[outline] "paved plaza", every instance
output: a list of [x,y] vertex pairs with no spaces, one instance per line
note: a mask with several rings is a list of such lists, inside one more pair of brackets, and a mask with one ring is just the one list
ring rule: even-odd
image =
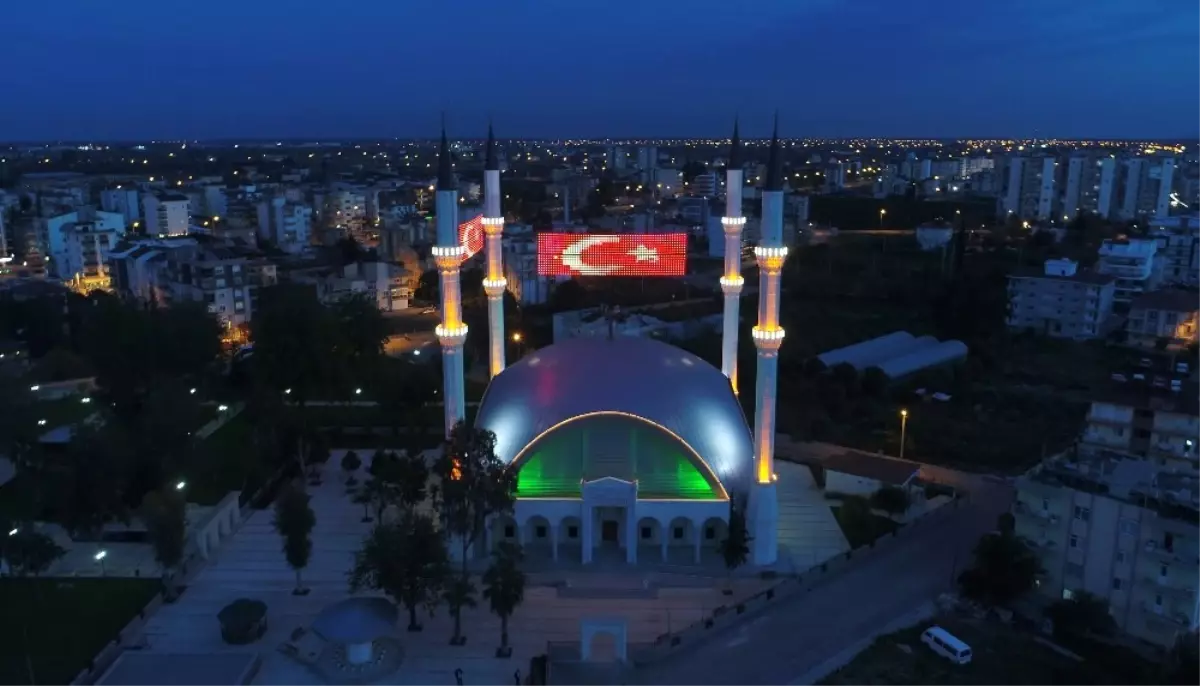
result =
[[[370,524],[361,522],[362,510],[345,492],[344,476],[338,468],[341,450],[326,465],[324,484],[309,488],[317,518],[311,562],[302,577],[311,594],[293,597],[294,574],[285,562],[270,510],[254,512],[190,583],[188,589],[176,603],[162,606],[145,624],[146,653],[191,655],[262,654],[262,664],[254,683],[271,684],[321,683],[316,674],[276,649],[299,627],[308,628],[321,609],[348,596],[347,572]],[[425,631],[413,634],[403,632],[404,618],[396,631],[404,648],[405,662],[387,682],[402,684],[454,684],[454,669],[462,668],[465,683],[511,683],[514,670],[528,671],[530,657],[547,652],[548,644],[569,648],[580,641],[580,620],[591,617],[618,617],[626,620],[630,652],[666,633],[697,622],[717,607],[754,594],[772,583],[750,573],[734,578],[734,597],[722,595],[723,571],[709,564],[686,572],[683,568],[624,567],[604,564],[597,569],[540,569],[531,573],[526,598],[509,624],[513,658],[498,660],[493,655],[499,639],[499,621],[483,606],[467,611],[463,621],[469,644],[461,648],[448,645],[453,623],[442,608],[432,617],[424,616]],[[827,505],[803,466],[780,464],[781,546],[792,556],[790,564],[806,567],[847,547]],[[240,596],[264,601],[268,605],[269,630],[262,639],[246,647],[222,643],[216,613]]]

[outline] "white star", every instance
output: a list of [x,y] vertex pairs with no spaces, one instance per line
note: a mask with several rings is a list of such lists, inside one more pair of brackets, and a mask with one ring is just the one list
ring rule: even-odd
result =
[[639,244],[635,249],[630,251],[627,253],[635,258],[636,262],[650,261],[654,262],[658,261],[658,250],[646,247],[645,245]]

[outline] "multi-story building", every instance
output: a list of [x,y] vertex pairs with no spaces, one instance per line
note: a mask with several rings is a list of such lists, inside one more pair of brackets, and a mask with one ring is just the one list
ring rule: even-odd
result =
[[691,182],[687,183],[687,189],[691,195],[706,197],[714,197],[717,193],[717,174],[714,172],[707,172],[694,177]]
[[288,201],[285,197],[280,196],[267,200],[260,201],[257,207],[257,217],[258,238],[269,241],[279,248],[290,253],[302,252],[310,246],[311,236],[312,208],[305,204]]
[[1156,261],[1158,242],[1153,239],[1139,239],[1104,240],[1099,250],[1099,257],[1096,269],[1100,274],[1111,275],[1116,279],[1116,291],[1115,295],[1116,309],[1120,312],[1126,311],[1130,302],[1138,294],[1155,289],[1160,281]]
[[1024,219],[1050,219],[1052,215],[1055,190],[1055,159],[1048,157],[1012,157],[1007,160],[1007,181],[1003,198],[1003,211]]
[[1175,159],[1171,157],[1158,158],[1134,157],[1124,161],[1123,176],[1118,217],[1123,220],[1134,220],[1144,217],[1167,216],[1170,210],[1175,167]]
[[194,251],[198,243],[193,237],[179,237],[170,239],[145,239],[119,244],[108,253],[107,260],[112,290],[120,297],[133,299],[149,304],[160,304],[169,300],[164,272],[168,256],[175,251]]
[[190,205],[189,199],[182,194],[158,191],[146,193],[144,200],[145,234],[152,237],[182,236],[187,234],[189,229]]
[[1153,230],[1150,235],[1157,241],[1156,264],[1161,283],[1186,286],[1194,288],[1200,286],[1200,215],[1195,214],[1188,216],[1155,217],[1152,221]]
[[139,194],[137,189],[127,184],[120,184],[112,188],[101,191],[101,206],[104,211],[122,214],[127,226],[137,228],[135,225],[141,220],[141,209],[139,201]]
[[1085,427],[1078,444],[1078,451],[1086,456],[1113,452],[1149,460],[1162,468],[1196,476],[1200,471],[1200,462],[1197,458],[1197,445],[1200,426],[1196,384],[1170,375],[1171,370],[1146,370],[1133,373],[1148,378],[1127,380],[1118,384],[1093,400],[1085,419]]
[[1064,221],[1072,220],[1080,214],[1091,213],[1107,219],[1110,215],[1115,178],[1116,161],[1111,155],[1099,158],[1083,155],[1076,155],[1069,158],[1066,164],[1064,191],[1061,203],[1061,216]]
[[291,281],[313,285],[319,300],[324,303],[330,304],[356,294],[362,294],[372,301],[383,312],[407,309],[420,274],[409,273],[403,266],[386,262],[360,262],[344,265],[339,269],[317,268],[291,273],[288,277]]
[[1197,628],[1200,581],[1200,530],[1200,494],[1195,476],[1174,474],[1147,461],[1113,455],[1052,458],[1016,481],[1015,533],[1025,539],[1040,558],[1043,572],[1038,580],[1037,591],[1050,602],[1085,591],[1105,600],[1117,625],[1131,636],[1168,648],[1181,636]]
[[277,284],[276,266],[252,251],[221,245],[212,245],[201,243],[191,250],[168,253],[163,275],[169,302],[189,301],[205,303],[210,311],[227,327],[241,326],[250,323],[257,301],[259,288]]
[[80,289],[86,291],[109,288],[109,279],[106,266],[108,252],[115,247],[124,233],[99,222],[80,222],[66,225],[62,233],[63,249],[52,257],[51,266],[55,276],[64,281],[75,281]]
[[1019,271],[1009,276],[1008,290],[1010,307],[1007,323],[1010,328],[1038,331],[1049,336],[1084,340],[1104,336],[1110,325],[1115,295],[1115,281],[1112,276],[1078,271],[1078,265],[1073,260],[1047,260],[1043,270]]
[[67,234],[73,231],[77,226],[81,226],[86,230],[101,232],[113,231],[120,235],[124,235],[126,227],[124,216],[116,212],[95,211],[93,207],[85,206],[68,213],[43,219],[38,221],[38,242],[52,260],[62,259],[67,248]]
[[1193,292],[1174,290],[1162,290],[1140,294],[1132,300],[1126,329],[1129,343],[1153,347],[1160,341],[1166,341],[1169,346],[1179,348],[1198,341],[1198,319],[1200,315],[1200,298]]

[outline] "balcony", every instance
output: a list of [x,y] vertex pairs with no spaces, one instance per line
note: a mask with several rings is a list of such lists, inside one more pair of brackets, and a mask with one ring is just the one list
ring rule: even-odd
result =
[[1164,606],[1143,602],[1141,608],[1147,619],[1151,621],[1160,622],[1183,627],[1190,628],[1192,622],[1190,617],[1185,612],[1173,611]]
[[1194,598],[1197,591],[1195,578],[1190,583],[1194,585],[1188,585],[1189,581],[1173,577],[1152,576],[1148,575],[1140,578],[1139,582],[1144,588],[1153,593],[1164,594],[1169,594],[1174,597],[1186,599]]
[[1016,514],[1024,516],[1038,522],[1043,525],[1050,524],[1057,524],[1060,520],[1060,515],[1044,510],[1034,508],[1021,501],[1017,501],[1014,507]]

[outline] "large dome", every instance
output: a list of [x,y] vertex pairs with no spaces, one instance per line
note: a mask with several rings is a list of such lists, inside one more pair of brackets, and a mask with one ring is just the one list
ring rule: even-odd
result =
[[[682,461],[699,462],[699,471],[720,481],[716,490],[745,494],[753,478],[753,446],[748,426],[727,378],[720,371],[694,355],[667,344],[647,338],[594,339],[579,338],[552,345],[528,355],[492,379],[477,414],[476,425],[496,433],[496,455],[506,462],[520,461],[519,467],[542,472],[546,460],[569,462],[581,443],[595,451],[612,450],[599,444],[618,434],[629,436],[630,453],[639,453],[635,477],[647,479],[646,469],[662,475],[670,471],[665,455],[680,454],[679,482],[695,481]],[[571,434],[580,427],[587,427],[593,438]],[[576,467],[558,468],[559,474],[574,474]],[[588,479],[588,466],[578,467]]]

